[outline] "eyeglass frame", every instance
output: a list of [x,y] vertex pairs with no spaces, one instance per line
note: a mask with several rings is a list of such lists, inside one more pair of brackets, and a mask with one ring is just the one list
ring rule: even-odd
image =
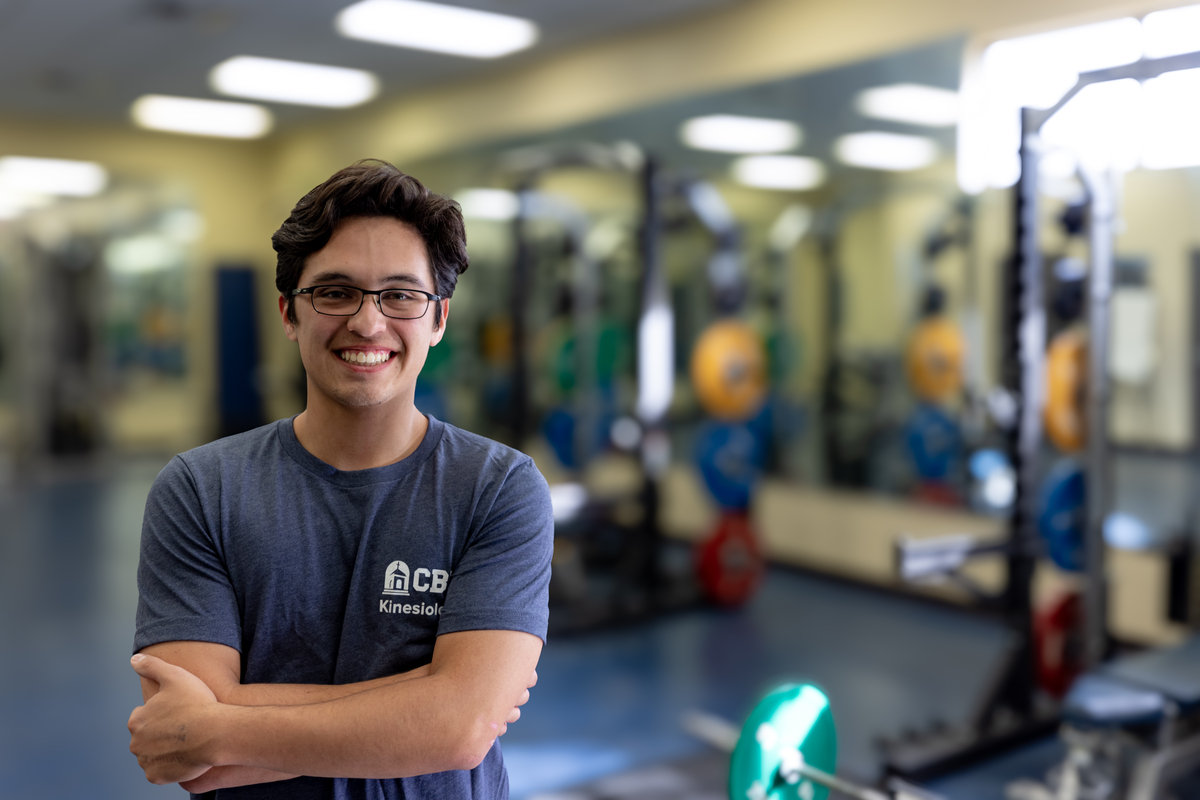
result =
[[[403,320],[422,319],[426,315],[431,304],[446,299],[442,296],[418,289],[402,288],[395,287],[381,290],[365,290],[355,286],[339,284],[322,284],[293,290],[290,296],[308,295],[314,312],[324,316],[343,317],[353,317],[361,311],[362,305],[368,295],[375,295],[377,308],[382,315],[390,319]],[[316,290],[323,288],[334,288],[349,289],[360,292],[360,304],[354,312],[347,314],[333,314],[319,311],[315,306],[313,294]],[[382,294],[395,291],[416,293],[426,296],[427,302],[422,314],[416,317],[393,317],[384,311],[382,305]]]

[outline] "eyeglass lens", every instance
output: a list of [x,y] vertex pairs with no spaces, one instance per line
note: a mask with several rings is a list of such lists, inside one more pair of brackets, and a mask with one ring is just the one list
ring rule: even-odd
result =
[[[337,316],[350,316],[355,314],[361,306],[364,295],[362,291],[353,287],[328,286],[315,289],[311,294],[314,309],[319,313]],[[402,319],[412,319],[422,317],[425,313],[430,300],[425,294],[406,290],[385,291],[379,295],[381,310],[386,316]]]

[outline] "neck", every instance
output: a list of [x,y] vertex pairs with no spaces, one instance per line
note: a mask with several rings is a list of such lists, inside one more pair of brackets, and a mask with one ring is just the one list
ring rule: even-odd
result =
[[428,420],[412,403],[383,405],[366,408],[349,408],[336,404],[315,403],[310,400],[306,410],[296,417],[293,424],[295,434],[299,442],[309,453],[338,470],[347,471],[375,468],[398,462],[417,450],[428,428]]

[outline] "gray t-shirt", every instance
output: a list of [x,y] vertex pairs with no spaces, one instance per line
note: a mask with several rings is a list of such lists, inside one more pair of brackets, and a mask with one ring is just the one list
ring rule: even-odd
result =
[[[547,484],[528,456],[430,417],[426,436],[414,454],[395,464],[363,471],[338,471],[307,452],[296,439],[291,420],[284,420],[180,454],[162,470],[149,494],[142,535],[135,651],[156,643],[183,640],[222,643],[241,652],[243,683],[347,684],[399,673],[429,663],[438,634],[474,630],[516,630],[545,638],[553,522]],[[506,798],[507,776],[497,742],[478,768],[396,780],[325,779],[309,778],[217,791],[216,798],[323,798]]]

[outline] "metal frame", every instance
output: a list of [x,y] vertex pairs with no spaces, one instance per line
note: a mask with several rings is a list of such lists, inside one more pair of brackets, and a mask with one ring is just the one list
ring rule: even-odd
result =
[[[1014,193],[1014,235],[1016,246],[1007,288],[1010,301],[1005,332],[1004,380],[1018,406],[1014,425],[1008,430],[1009,448],[1016,474],[1016,495],[1007,537],[1003,543],[978,543],[982,552],[1003,551],[1007,558],[1008,578],[1000,608],[1014,635],[1009,653],[974,717],[974,735],[952,748],[936,750],[931,760],[899,762],[893,754],[891,769],[910,776],[931,776],[988,756],[1043,730],[1054,720],[1038,714],[1032,625],[1034,573],[1042,550],[1036,525],[1037,482],[1041,479],[1042,416],[1047,323],[1040,232],[1038,182],[1043,145],[1039,134],[1046,123],[1086,86],[1124,79],[1146,80],[1168,72],[1200,68],[1200,52],[1154,59],[1081,74],[1074,86],[1050,109],[1021,108],[1020,177]],[[1110,509],[1112,486],[1107,430],[1110,389],[1107,374],[1112,286],[1115,201],[1109,176],[1084,169],[1080,175],[1088,195],[1089,272],[1086,316],[1089,328],[1087,401],[1087,519],[1085,531],[1084,654],[1088,667],[1102,662],[1108,654],[1107,597],[1103,524]],[[973,554],[969,551],[949,555],[966,558]]]
[[[1075,85],[1050,109],[1021,109],[1021,173],[1015,196],[1015,233],[1017,246],[1012,289],[1018,309],[1017,322],[1009,331],[1010,379],[1020,410],[1011,438],[1018,492],[1009,534],[1009,584],[1004,610],[1014,626],[1028,634],[1032,610],[1032,575],[1036,561],[1035,486],[1042,435],[1041,418],[1046,327],[1040,235],[1038,183],[1042,143],[1039,135],[1045,124],[1087,86],[1125,79],[1145,80],[1170,72],[1200,67],[1200,52],[1147,60],[1081,74]],[[1108,646],[1106,619],[1107,583],[1104,561],[1103,521],[1109,512],[1112,486],[1106,426],[1110,396],[1107,361],[1111,322],[1109,305],[1112,293],[1114,200],[1107,176],[1084,170],[1081,175],[1089,196],[1089,268],[1087,315],[1089,333],[1086,470],[1088,487],[1084,605],[1085,609],[1084,652],[1089,667],[1103,660]],[[1017,665],[1011,688],[1004,699],[1013,710],[1029,708],[1033,697],[1032,669]]]

